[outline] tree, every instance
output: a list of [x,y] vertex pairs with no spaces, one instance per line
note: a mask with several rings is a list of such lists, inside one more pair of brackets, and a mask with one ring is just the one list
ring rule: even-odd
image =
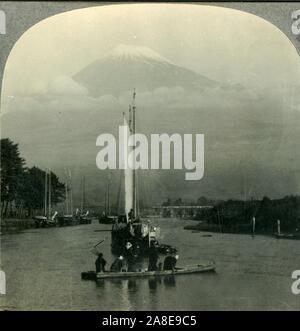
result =
[[13,202],[17,198],[18,194],[22,188],[22,182],[24,171],[24,167],[25,161],[20,156],[18,144],[12,142],[9,138],[5,138],[0,140],[1,156],[1,166],[0,170],[1,182],[1,211],[2,215],[7,215],[8,204]]
[[55,173],[51,172],[51,199],[54,205],[55,204],[65,201],[65,184],[61,182],[60,182],[58,177]]
[[[1,212],[2,216],[7,216],[13,212],[22,217],[22,213],[23,208],[27,209],[28,215],[32,215],[32,211],[40,211],[44,208],[45,198],[48,202],[48,196],[45,197],[45,178],[46,172],[37,167],[25,168],[25,160],[20,157],[18,144],[12,142],[9,138],[0,139],[1,145],[1,174]],[[65,184],[61,183],[55,173],[51,172],[50,174],[51,188],[51,200],[52,204],[56,204],[65,200]]]
[[[32,212],[32,210],[41,210],[44,208],[45,198],[48,204],[48,187],[45,197],[45,180],[46,172],[42,170],[37,167],[33,167],[26,170],[23,182],[24,184],[22,192],[24,203],[25,208],[27,208],[29,216]],[[51,201],[52,205],[64,201],[65,197],[65,184],[60,182],[56,174],[51,171]],[[49,183],[49,173],[46,181]]]
[[179,206],[183,204],[182,199],[183,198],[177,198],[179,199],[175,200],[174,204],[176,205],[180,205]]
[[201,206],[205,206],[209,204],[208,199],[203,196],[199,198],[198,197],[197,204],[197,205]]

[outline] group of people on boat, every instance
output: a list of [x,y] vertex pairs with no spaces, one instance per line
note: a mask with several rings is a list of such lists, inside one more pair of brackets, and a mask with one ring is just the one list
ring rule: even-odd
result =
[[[175,270],[177,261],[179,257],[175,252],[165,257],[163,264],[159,263],[159,255],[156,247],[154,242],[151,242],[149,250],[148,259],[148,266],[147,271]],[[132,245],[129,241],[126,245],[126,249],[124,255],[119,255],[114,261],[109,268],[109,272],[119,272],[124,271],[133,272],[137,271],[136,264],[136,256]],[[106,267],[107,263],[104,258],[102,253],[99,253],[95,262],[96,272],[98,273],[103,272],[107,272]],[[125,264],[127,265],[127,269],[124,270]]]
[[178,254],[174,252],[166,256],[162,266],[162,263],[158,263],[159,257],[157,250],[157,249],[154,242],[151,242],[151,245],[149,251],[149,256],[148,271],[169,270],[170,270],[174,271],[176,268],[176,264],[179,257],[179,255]]

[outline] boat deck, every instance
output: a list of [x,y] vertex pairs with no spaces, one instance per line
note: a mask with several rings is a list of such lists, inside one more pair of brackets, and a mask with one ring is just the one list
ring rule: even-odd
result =
[[178,267],[175,271],[170,270],[152,271],[148,271],[126,272],[110,272],[98,273],[96,278],[98,279],[115,278],[120,278],[143,277],[160,276],[175,275],[186,274],[197,273],[201,273],[205,272],[214,271],[215,269],[215,264],[213,263],[209,263],[205,264],[201,264],[182,267]]

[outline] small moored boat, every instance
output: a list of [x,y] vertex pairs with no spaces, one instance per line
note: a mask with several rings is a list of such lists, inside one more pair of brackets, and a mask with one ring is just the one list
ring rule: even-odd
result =
[[277,233],[275,233],[275,237],[278,239],[285,239],[296,240],[300,240],[300,231],[299,233],[297,228],[295,233],[282,233],[281,230],[281,224],[280,220],[277,220]]

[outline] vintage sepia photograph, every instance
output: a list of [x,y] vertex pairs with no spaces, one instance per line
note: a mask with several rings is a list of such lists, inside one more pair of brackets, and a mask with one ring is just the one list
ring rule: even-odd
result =
[[[300,58],[300,3],[160,3],[42,2],[8,2],[0,1],[1,157],[0,310],[11,311],[221,311],[300,311]],[[112,315],[103,325],[121,325]],[[193,315],[187,321],[193,326]]]

